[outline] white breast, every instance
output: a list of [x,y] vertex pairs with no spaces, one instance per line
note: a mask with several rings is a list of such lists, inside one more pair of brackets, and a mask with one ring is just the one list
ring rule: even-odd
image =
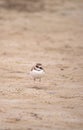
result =
[[42,77],[45,73],[43,70],[38,71],[36,70],[32,70],[30,73],[30,75],[36,78]]

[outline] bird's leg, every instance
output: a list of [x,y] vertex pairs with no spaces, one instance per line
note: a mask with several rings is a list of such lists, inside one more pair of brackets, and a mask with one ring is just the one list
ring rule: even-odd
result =
[[34,83],[36,81],[35,77],[34,79]]
[[41,78],[39,78],[39,82],[41,82]]

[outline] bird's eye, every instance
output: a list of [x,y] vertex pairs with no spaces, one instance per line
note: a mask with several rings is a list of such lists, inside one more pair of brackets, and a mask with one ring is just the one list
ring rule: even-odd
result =
[[42,67],[38,67],[41,69],[42,69]]

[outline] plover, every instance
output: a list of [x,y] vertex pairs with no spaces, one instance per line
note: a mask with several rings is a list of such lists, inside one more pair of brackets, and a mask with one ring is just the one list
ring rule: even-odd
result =
[[44,68],[43,70],[42,64],[38,63],[34,66],[33,66],[30,72],[30,74],[33,78],[35,82],[36,79],[40,79],[38,80],[41,81],[41,79],[45,73]]

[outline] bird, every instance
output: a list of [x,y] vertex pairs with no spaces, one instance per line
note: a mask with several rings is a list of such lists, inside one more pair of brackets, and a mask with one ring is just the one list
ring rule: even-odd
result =
[[41,78],[44,76],[45,72],[45,70],[43,68],[41,63],[36,63],[36,65],[34,65],[31,69],[30,74],[33,78],[35,82],[37,78],[38,80],[39,78],[40,83],[41,82]]

